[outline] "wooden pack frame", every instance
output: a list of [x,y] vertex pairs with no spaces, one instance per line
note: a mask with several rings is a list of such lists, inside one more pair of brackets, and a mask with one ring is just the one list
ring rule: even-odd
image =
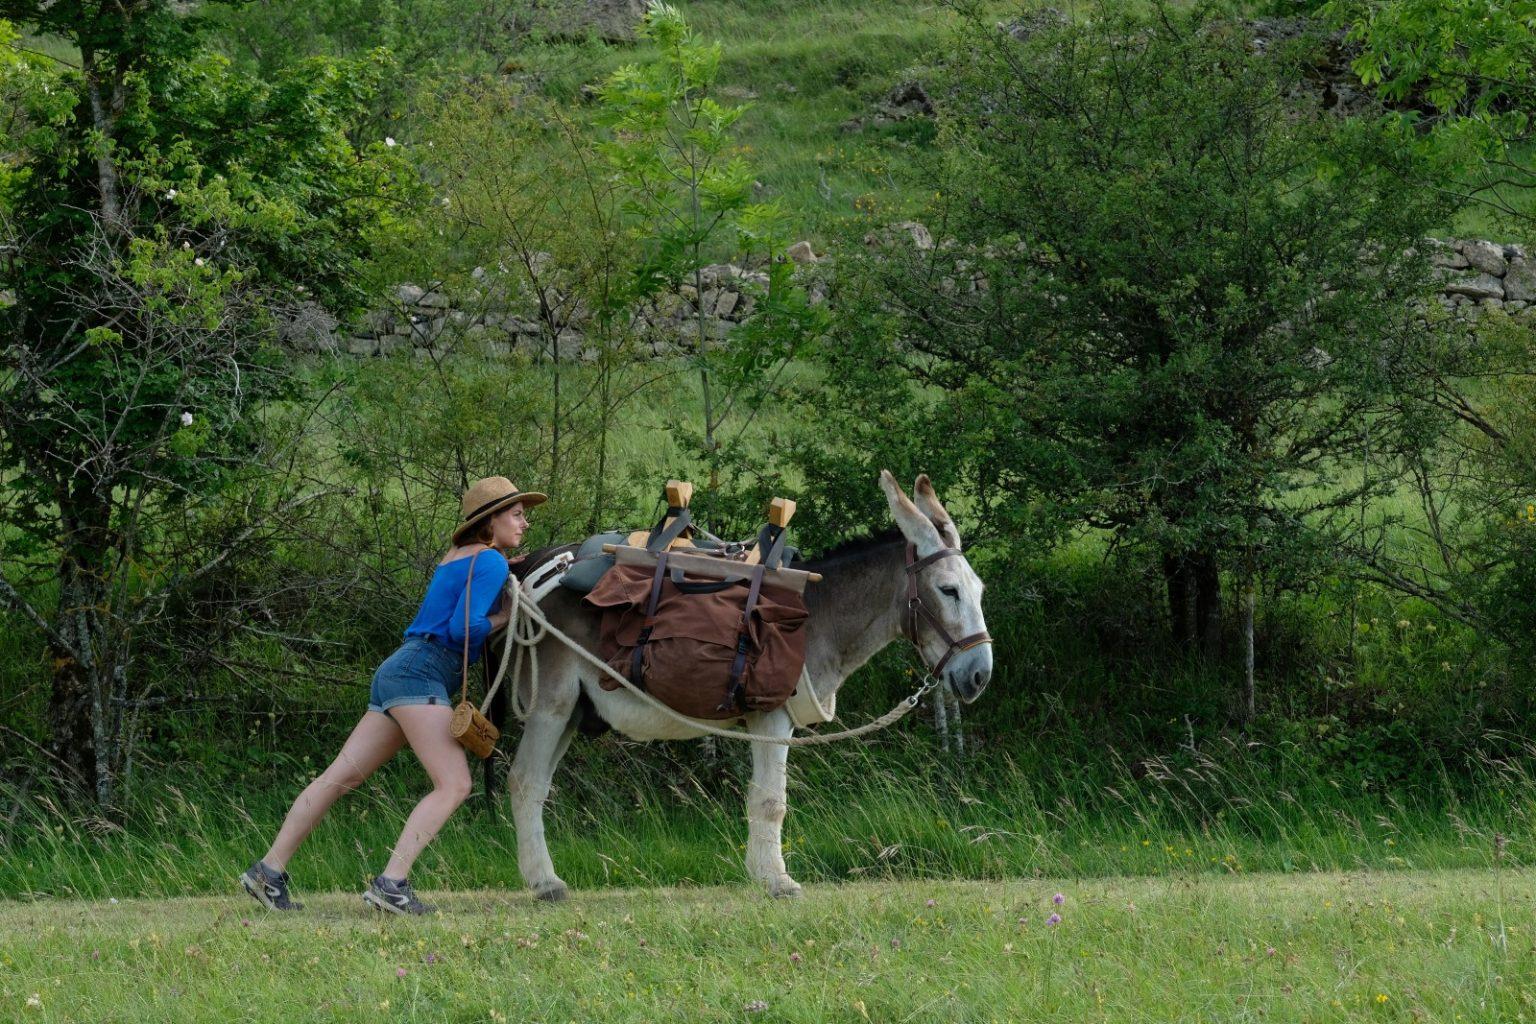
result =
[[[649,530],[634,531],[626,538],[625,545],[654,554],[663,550],[674,551],[694,549],[708,553],[711,548],[694,545],[694,532],[688,510],[694,490],[693,484],[683,481],[669,480],[665,488],[668,513],[658,525]],[[783,541],[788,526],[798,507],[794,500],[776,496],[769,503],[766,514],[768,522],[759,535],[758,542],[730,559],[738,565],[757,565],[770,556],[776,569],[784,548]],[[604,545],[604,553],[611,553],[624,545]],[[627,561],[621,564],[654,565],[654,559],[644,562]],[[704,573],[715,578],[748,578],[743,575],[719,577],[712,573]],[[803,593],[804,580],[798,586]],[[770,585],[779,585],[767,580]]]

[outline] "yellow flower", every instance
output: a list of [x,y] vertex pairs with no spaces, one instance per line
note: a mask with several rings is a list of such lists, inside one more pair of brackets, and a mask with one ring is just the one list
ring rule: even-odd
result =
[[1384,1004],[1389,1001],[1388,995],[1384,993],[1379,993],[1376,997],[1376,1002],[1379,1004]]
[[383,1010],[388,1010],[390,1006],[390,1001],[387,999],[385,999],[380,1001],[378,1005],[378,1009]]

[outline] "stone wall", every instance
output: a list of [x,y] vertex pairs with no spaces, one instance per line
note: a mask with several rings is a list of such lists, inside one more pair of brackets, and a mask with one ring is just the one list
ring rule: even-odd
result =
[[[492,356],[522,354],[590,362],[598,354],[581,329],[580,311],[547,325],[534,318],[534,302],[496,297],[503,291],[482,271],[476,271],[476,286],[454,297],[438,286],[398,285],[385,305],[367,315],[362,323],[347,330],[316,306],[300,308],[283,327],[283,339],[295,349],[366,357],[408,353],[422,357],[469,348]],[[760,271],[731,264],[716,264],[703,269],[702,294],[690,284],[634,312],[634,327],[643,352],[659,357],[693,350],[696,344],[696,319],[701,305],[706,317],[706,343],[717,342],[751,313],[768,277]],[[1523,246],[1480,240],[1430,240],[1433,261],[1443,278],[1437,301],[1456,317],[1471,320],[1494,308],[1522,317],[1536,315],[1536,265]],[[920,250],[934,248],[932,236],[920,222],[903,222],[865,240],[874,247],[897,239]],[[802,270],[822,262],[803,241],[788,253]],[[815,273],[803,276],[814,302],[825,298],[824,283]],[[985,286],[985,282],[968,282],[967,292]]]
[[1529,315],[1536,301],[1536,265],[1528,256],[1525,248],[1517,244],[1504,244],[1483,240],[1453,240],[1431,240],[1433,248],[1432,259],[1444,277],[1438,301],[1458,315],[1474,320],[1485,310],[1498,308],[1523,317]]
[[[563,360],[592,361],[598,354],[582,330],[582,311],[573,308],[542,323],[537,317],[538,304],[528,299],[500,297],[505,293],[483,270],[475,271],[476,287],[452,296],[440,286],[398,285],[385,304],[348,330],[314,306],[300,310],[283,329],[284,340],[295,349],[360,356],[385,356],[408,352],[424,358],[442,352],[471,348],[493,356],[522,352],[532,356],[557,356]],[[645,352],[660,356],[692,349],[696,344],[697,320],[701,307],[705,315],[706,343],[723,339],[732,328],[750,315],[768,279],[766,273],[732,264],[715,264],[700,273],[701,289],[689,284],[634,311],[633,329]]]

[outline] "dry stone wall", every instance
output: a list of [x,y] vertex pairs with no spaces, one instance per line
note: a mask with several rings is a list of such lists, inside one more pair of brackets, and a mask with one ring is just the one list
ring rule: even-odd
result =
[[[409,354],[424,358],[465,349],[499,357],[519,352],[535,358],[556,356],[563,361],[592,361],[598,354],[582,329],[580,310],[546,324],[535,317],[533,302],[497,299],[498,291],[482,272],[477,272],[477,286],[456,297],[440,287],[401,284],[384,305],[368,314],[360,324],[345,328],[317,306],[302,307],[283,325],[283,339],[294,349],[365,357]],[[707,266],[701,275],[702,289],[687,285],[635,311],[633,327],[645,354],[665,356],[693,350],[697,343],[697,320],[701,307],[705,316],[706,344],[717,343],[751,314],[768,279],[762,271],[731,264]],[[1523,245],[1472,239],[1429,240],[1431,258],[1442,278],[1437,301],[1457,318],[1474,320],[1494,308],[1519,317],[1536,316],[1536,264]],[[874,247],[895,239],[921,250],[935,247],[930,232],[919,222],[903,222],[865,240]],[[789,256],[804,270],[823,261],[805,241],[789,249]],[[803,275],[813,301],[822,301],[826,291],[820,275]],[[966,292],[985,287],[985,281],[967,282]]]
[[1536,266],[1523,245],[1479,240],[1452,240],[1431,240],[1433,261],[1443,277],[1439,298],[1440,303],[1459,315],[1474,319],[1488,309],[1502,309],[1512,314],[1527,316],[1536,304]]
[[[445,352],[468,349],[499,357],[520,351],[531,356],[557,356],[563,361],[596,359],[597,351],[582,328],[584,316],[579,309],[569,309],[542,321],[537,315],[537,302],[504,298],[482,270],[476,272],[477,286],[455,296],[440,286],[398,285],[382,306],[366,315],[360,323],[346,328],[314,306],[299,311],[284,328],[284,340],[295,349],[367,357],[411,353],[423,358]],[[692,349],[697,345],[697,321],[702,309],[705,321],[705,344],[717,342],[751,314],[768,280],[764,272],[732,264],[715,264],[702,269],[699,288],[689,284],[634,311],[632,328],[647,353],[662,356]],[[813,297],[821,294],[813,285]]]

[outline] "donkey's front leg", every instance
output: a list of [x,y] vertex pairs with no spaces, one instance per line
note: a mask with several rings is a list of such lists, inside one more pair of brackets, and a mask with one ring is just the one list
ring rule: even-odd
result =
[[555,769],[574,732],[573,707],[537,708],[528,716],[509,774],[508,787],[516,830],[519,868],[525,883],[539,899],[557,901],[567,897],[568,888],[555,872],[545,839],[543,810]]
[[[752,743],[753,771],[747,795],[747,812],[749,832],[745,867],[751,877],[764,883],[772,897],[800,896],[802,888],[787,872],[782,849],[782,825],[787,811],[786,792],[788,747],[780,744]],[[782,708],[766,714],[749,716],[748,728],[753,734],[780,737],[788,737],[794,729],[788,712]]]

